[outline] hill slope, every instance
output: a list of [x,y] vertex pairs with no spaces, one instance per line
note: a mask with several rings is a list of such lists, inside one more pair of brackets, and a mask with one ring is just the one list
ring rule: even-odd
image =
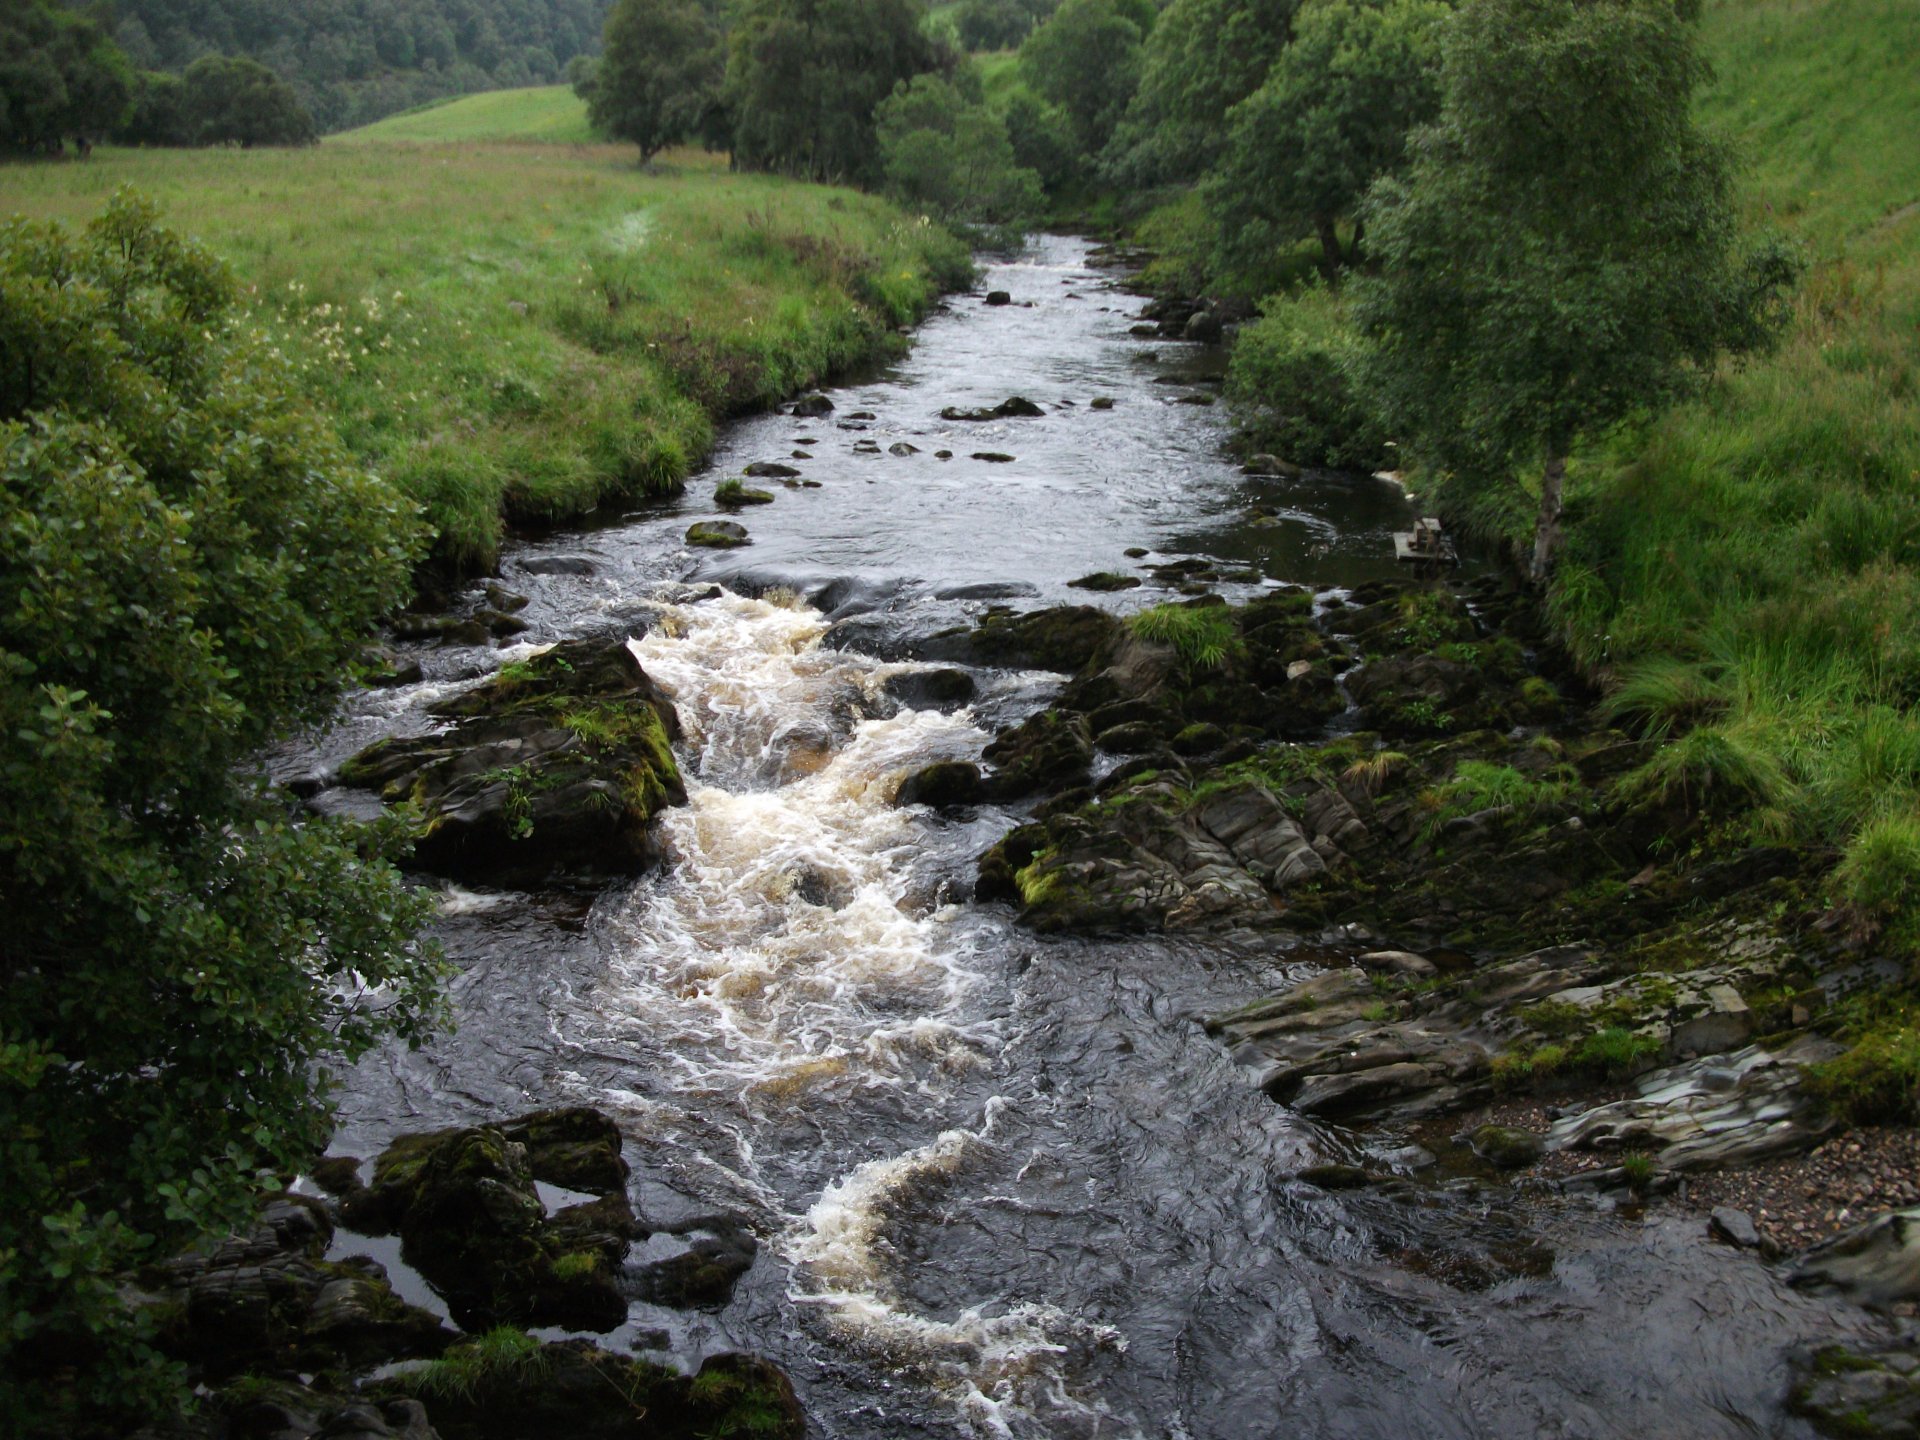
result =
[[332,137],[332,143],[383,142],[489,142],[592,143],[596,139],[588,125],[585,103],[566,86],[557,85],[487,92],[428,104]]

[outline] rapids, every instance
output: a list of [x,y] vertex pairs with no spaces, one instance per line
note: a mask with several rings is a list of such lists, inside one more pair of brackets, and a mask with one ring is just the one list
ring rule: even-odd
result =
[[[383,1050],[345,1077],[336,1152],[371,1156],[393,1133],[577,1101],[608,1109],[629,1134],[641,1214],[663,1228],[722,1213],[745,1215],[762,1241],[756,1264],[717,1314],[638,1306],[610,1343],[691,1365],[717,1350],[752,1349],[788,1368],[822,1437],[953,1437],[1706,1437],[1804,1433],[1780,1412],[1783,1349],[1848,1322],[1677,1219],[1647,1220],[1572,1200],[1520,1205],[1507,1187],[1434,1176],[1400,1140],[1317,1126],[1266,1100],[1195,1020],[1272,987],[1302,965],[1270,938],[1045,941],[1017,930],[1005,908],[969,903],[972,860],[1016,818],[990,808],[958,822],[892,806],[899,779],[932,759],[977,757],[993,727],[1042,703],[1055,677],[981,670],[972,704],[951,713],[896,705],[887,683],[927,667],[896,659],[899,637],[962,621],[990,599],[1090,602],[1065,582],[1092,570],[1130,570],[1127,546],[1243,568],[1229,596],[1282,580],[1333,589],[1392,572],[1388,535],[1413,512],[1393,484],[1348,476],[1250,481],[1219,456],[1225,418],[1179,397],[1212,394],[1219,354],[1127,335],[1136,307],[1074,239],[1047,238],[985,278],[1017,303],[992,309],[960,296],[895,368],[838,392],[827,418],[756,417],[724,436],[713,477],[598,529],[522,545],[502,567],[506,585],[529,596],[530,645],[588,632],[620,631],[680,708],[690,802],[664,819],[668,868],[595,900],[446,890],[438,932],[454,962],[457,1030],[420,1051]],[[424,684],[359,698],[335,730],[280,760],[284,774],[321,772],[375,736],[425,728],[424,704],[485,674],[473,651],[423,651]],[[716,477],[798,451],[809,488],[743,514],[756,543],[731,555],[689,554],[679,540]],[[1326,1193],[1287,1177],[1304,1165],[1362,1155],[1410,1178],[1363,1192]],[[1048,408],[1044,419],[941,422],[942,406],[990,406],[1018,393]],[[1089,601],[1130,609],[1167,596],[1150,586]]]

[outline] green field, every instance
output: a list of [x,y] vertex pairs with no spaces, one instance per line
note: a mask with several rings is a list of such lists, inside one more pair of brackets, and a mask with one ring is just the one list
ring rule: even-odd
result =
[[[615,497],[674,488],[707,451],[716,417],[763,405],[901,343],[894,332],[968,272],[967,253],[953,238],[870,195],[726,171],[723,160],[697,152],[669,153],[643,172],[631,147],[353,138],[301,150],[96,151],[91,163],[14,164],[0,169],[0,212],[83,223],[123,184],[156,199],[171,224],[227,257],[250,289],[245,323],[261,327],[293,358],[355,452],[421,502],[439,533],[438,560],[456,571],[490,565],[508,522],[576,517]],[[510,93],[461,101],[406,118],[462,130]]]
[[566,86],[546,86],[488,92],[438,102],[388,117],[370,125],[331,137],[328,144],[388,141],[441,142],[530,142],[564,144],[591,144],[597,141],[587,123],[585,103]]
[[1732,792],[1747,801],[1738,838],[1834,847],[1841,855],[1833,897],[1920,940],[1920,502],[1920,145],[1920,32],[1909,0],[1715,0],[1703,16],[1703,36],[1718,77],[1700,105],[1705,118],[1739,142],[1746,160],[1749,219],[1799,236],[1814,259],[1790,332],[1777,353],[1725,373],[1704,396],[1584,458],[1553,604],[1578,655],[1621,687],[1623,711],[1681,735],[1661,760],[1675,783]]

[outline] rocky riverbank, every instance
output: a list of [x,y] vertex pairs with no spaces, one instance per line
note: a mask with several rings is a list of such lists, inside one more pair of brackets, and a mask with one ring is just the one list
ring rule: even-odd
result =
[[[632,1300],[693,1309],[722,1305],[756,1250],[751,1234],[729,1217],[710,1217],[662,1231],[634,1212],[620,1134],[611,1119],[589,1108],[532,1113],[490,1125],[402,1136],[369,1167],[348,1156],[321,1164],[312,1185],[268,1203],[255,1226],[209,1251],[178,1257],[143,1276],[161,1350],[188,1367],[204,1398],[194,1429],[177,1433],[218,1440],[436,1440],[525,1440],[529,1437],[798,1440],[806,1428],[792,1388],[776,1367],[743,1354],[712,1355],[693,1376],[592,1342],[624,1323]],[[372,1238],[397,1234],[406,1287],[425,1305],[403,1299]]]
[[[1001,732],[981,768],[944,765],[908,779],[904,795],[954,809],[986,799],[1029,804],[1032,816],[980,860],[979,896],[1013,902],[1026,926],[1049,932],[1217,930],[1271,938],[1299,978],[1204,1023],[1275,1101],[1327,1123],[1398,1133],[1437,1175],[1468,1167],[1530,1193],[1588,1194],[1615,1206],[1692,1204],[1719,1237],[1790,1265],[1794,1283],[1828,1287],[1899,1319],[1920,1299],[1920,1221],[1902,1165],[1867,1163],[1831,1093],[1839,1007],[1905,977],[1821,898],[1825,856],[1727,841],[1742,800],[1613,725],[1555,656],[1524,598],[1486,580],[1472,585],[1372,585],[1343,598],[1282,589],[1240,607],[1203,594],[1123,621],[1087,608],[990,616],[974,630],[931,637],[916,652],[937,659],[1052,667],[1070,677],[1050,707]],[[1913,1434],[1910,1368],[1803,1356],[1797,1406],[1832,1434]],[[1839,1158],[1846,1204],[1809,1223],[1801,1205]],[[1910,1130],[1864,1137],[1882,1157],[1911,1154]],[[1347,1187],[1389,1177],[1337,1166],[1322,1181]],[[1835,1409],[1864,1386],[1873,1403]]]

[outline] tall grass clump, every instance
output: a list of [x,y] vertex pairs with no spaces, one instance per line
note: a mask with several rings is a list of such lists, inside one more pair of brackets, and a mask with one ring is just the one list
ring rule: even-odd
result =
[[1190,669],[1217,669],[1226,663],[1238,641],[1236,628],[1230,611],[1223,605],[1186,605],[1170,603],[1152,607],[1135,614],[1128,619],[1129,630],[1138,638],[1150,642],[1170,645]]

